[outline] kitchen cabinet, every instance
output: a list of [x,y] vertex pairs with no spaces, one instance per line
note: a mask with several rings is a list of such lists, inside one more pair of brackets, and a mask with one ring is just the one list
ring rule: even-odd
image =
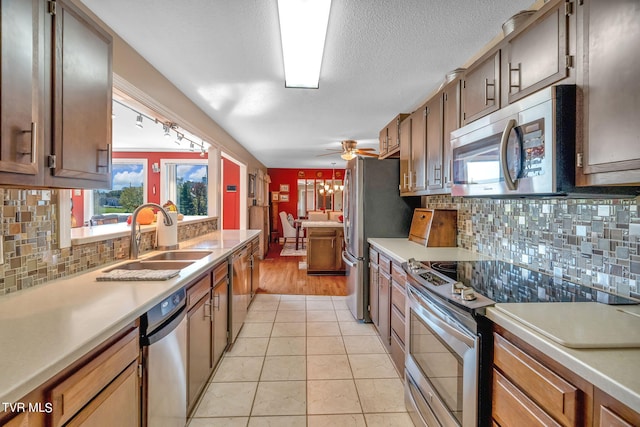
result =
[[399,156],[400,182],[399,188],[401,195],[408,195],[411,191],[411,186],[410,181],[411,177],[412,141],[412,124],[417,113],[413,113],[400,123],[401,140]]
[[640,43],[640,10],[637,0],[586,0],[577,6],[578,18],[578,58],[584,58],[579,67],[578,85],[582,88],[583,104],[582,138],[578,138],[577,159],[577,184],[581,186],[604,185],[637,185],[640,181],[640,123],[638,119],[640,84],[640,57],[635,53]]
[[408,184],[409,182],[409,192],[412,194],[425,190],[427,185],[426,176],[426,166],[427,162],[426,145],[427,118],[428,112],[428,106],[424,105],[413,112],[408,120],[410,120],[410,138],[409,175]]
[[259,287],[260,283],[260,267],[262,256],[261,250],[262,244],[262,240],[258,238],[251,241],[250,270],[251,268],[250,281],[250,297],[248,303],[249,305],[252,300]]
[[369,307],[368,307],[372,323],[377,327],[379,327],[379,281],[378,252],[371,247],[369,250]]
[[445,193],[450,193],[453,180],[453,171],[452,150],[450,142],[451,136],[451,132],[457,129],[461,126],[461,116],[460,112],[461,104],[461,79],[455,79],[444,87],[442,91],[442,124],[443,128],[442,135],[443,155],[442,159],[443,177],[443,188]]
[[38,185],[41,181],[43,166],[43,159],[39,154],[43,141],[42,137],[43,125],[42,121],[44,86],[33,82],[44,82],[43,40],[44,34],[40,21],[44,12],[41,0],[6,0],[0,3],[0,62],[2,69],[0,76],[0,109],[2,113],[0,117],[0,184]]
[[228,263],[225,261],[215,266],[213,272],[213,297],[212,304],[213,316],[212,357],[212,369],[216,367],[227,347],[229,334],[228,331],[228,300],[229,290]]
[[500,78],[501,50],[498,48],[494,48],[468,69],[464,76],[462,83],[462,124],[465,125],[473,121],[499,109],[500,107]]
[[[48,401],[52,403],[52,410],[48,417],[51,426],[73,425],[102,426],[120,425],[125,426],[138,426],[140,418],[139,404],[140,394],[140,387],[138,375],[139,353],[139,332],[137,327],[130,329],[124,336],[98,353],[87,362],[57,384],[47,393]],[[106,418],[99,417],[102,413]]]
[[442,92],[427,102],[425,114],[425,132],[426,154],[426,187],[429,192],[439,192],[444,188],[443,181],[443,161],[444,151],[442,133]]
[[206,275],[187,288],[187,331],[187,364],[187,413],[191,412],[210,375],[212,367],[211,353],[212,349],[212,318],[211,283],[211,272]]
[[259,250],[258,252],[261,259],[266,257],[269,246],[270,233],[269,218],[269,205],[265,206],[250,206],[249,211],[249,228],[254,229],[261,230],[262,232],[259,238]]
[[389,352],[391,348],[391,333],[390,300],[391,296],[390,292],[391,288],[391,278],[390,273],[391,265],[391,261],[383,255],[379,253],[378,300],[378,319],[377,330],[384,345]]
[[535,20],[522,31],[509,38],[504,49],[506,55],[504,75],[504,87],[507,91],[507,102],[511,103],[569,76],[569,71],[573,63],[573,57],[569,55],[569,17],[572,13],[573,2],[567,0],[554,2],[554,6],[550,9],[541,10]]
[[593,394],[593,386],[535,349],[497,327],[493,337],[492,415],[494,422],[503,427],[527,425],[540,425],[573,426],[592,425]]
[[402,113],[397,116],[380,131],[379,138],[380,143],[379,158],[398,157],[401,143],[400,124],[410,114]]
[[640,414],[627,406],[618,401],[599,389],[595,388],[594,393],[594,426],[599,427],[630,427],[640,425]]
[[391,293],[390,310],[390,352],[391,358],[400,374],[404,374],[405,356],[405,329],[406,323],[405,319],[406,283],[407,277],[401,265],[395,261],[392,261],[392,277],[390,293]]
[[0,184],[41,187],[74,188],[109,188],[111,184],[111,154],[112,38],[67,0],[47,1],[12,1],[2,1],[2,49],[0,59],[3,71],[0,83],[2,116],[0,127]]
[[309,274],[318,273],[344,273],[345,267],[342,258],[343,227],[306,227],[307,235],[307,271]]

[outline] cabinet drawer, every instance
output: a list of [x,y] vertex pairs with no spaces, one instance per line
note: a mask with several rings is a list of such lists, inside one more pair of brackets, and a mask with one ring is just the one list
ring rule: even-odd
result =
[[494,366],[498,369],[532,399],[552,416],[565,425],[575,425],[578,420],[578,389],[542,365],[498,334],[494,334]]
[[214,277],[214,281],[213,283],[217,286],[221,280],[226,279],[228,276],[228,262],[224,262],[219,265],[215,267],[213,275]]
[[211,279],[209,274],[208,274],[190,286],[187,290],[187,308],[190,309],[204,296],[208,293],[211,288]]
[[396,334],[392,330],[391,335],[391,346],[390,353],[392,360],[396,367],[401,377],[404,377],[405,361],[405,348],[404,343],[401,342]]
[[405,313],[405,299],[406,291],[404,285],[399,283],[394,280],[392,283],[391,296],[392,305],[395,306],[404,319]]
[[391,260],[382,254],[379,254],[378,258],[379,260],[378,265],[379,263],[379,269],[384,272],[388,274],[386,275],[391,275]]
[[307,228],[308,237],[335,237],[336,235],[336,230],[332,228]]
[[403,315],[395,307],[391,307],[391,329],[395,332],[402,343],[404,344],[405,340],[405,319]]
[[371,248],[369,250],[369,257],[370,263],[377,264],[378,264],[379,260],[378,259],[378,253],[375,249]]
[[600,406],[600,419],[599,426],[616,427],[632,427],[633,425],[622,418],[615,413],[604,406]]
[[81,409],[97,395],[133,361],[139,357],[139,349],[138,342],[139,330],[136,328],[108,348],[61,383],[51,390],[51,401],[53,405],[52,415],[52,426],[61,426],[67,422]]
[[502,427],[535,426],[561,426],[543,410],[532,401],[514,385],[510,382],[496,370],[494,370],[493,381],[493,395],[492,399],[493,415],[494,420]]
[[407,278],[406,273],[403,269],[401,265],[395,262],[392,262],[392,276],[393,280],[404,286],[405,283]]

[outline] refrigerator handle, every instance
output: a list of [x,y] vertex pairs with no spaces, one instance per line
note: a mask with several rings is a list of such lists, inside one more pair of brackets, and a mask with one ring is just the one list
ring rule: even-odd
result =
[[352,260],[349,256],[347,252],[348,251],[343,251],[342,254],[342,259],[349,267],[353,267],[352,268],[357,266],[357,260]]

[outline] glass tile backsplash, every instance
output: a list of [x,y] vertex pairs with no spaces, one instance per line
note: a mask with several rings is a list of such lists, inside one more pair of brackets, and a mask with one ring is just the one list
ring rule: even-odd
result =
[[[125,259],[129,252],[129,238],[118,238],[60,249],[58,237],[58,222],[57,211],[59,192],[55,190],[31,190],[0,188],[0,198],[2,202],[0,213],[0,234],[2,241],[2,259],[0,265],[0,295],[21,290],[72,274],[78,273],[118,260]],[[183,241],[217,229],[217,218],[208,221],[178,225],[178,240]],[[141,252],[152,248],[155,244],[155,232],[149,231],[142,234]]]
[[502,260],[529,267],[573,282],[640,299],[638,280],[640,276],[640,219],[637,199],[568,199],[564,198],[538,199],[473,199],[434,196],[423,198],[423,206],[427,208],[458,208],[458,246]]

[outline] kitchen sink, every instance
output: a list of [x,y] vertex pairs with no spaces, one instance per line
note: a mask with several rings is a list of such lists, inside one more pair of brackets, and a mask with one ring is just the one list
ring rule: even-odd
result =
[[211,254],[211,251],[166,251],[145,259],[145,261],[152,261],[169,260],[173,261],[184,260],[198,260],[207,256]]
[[175,261],[171,260],[167,261],[156,261],[140,260],[130,262],[113,267],[103,271],[106,273],[116,270],[127,270],[131,271],[142,270],[180,270],[194,263],[194,261]]

